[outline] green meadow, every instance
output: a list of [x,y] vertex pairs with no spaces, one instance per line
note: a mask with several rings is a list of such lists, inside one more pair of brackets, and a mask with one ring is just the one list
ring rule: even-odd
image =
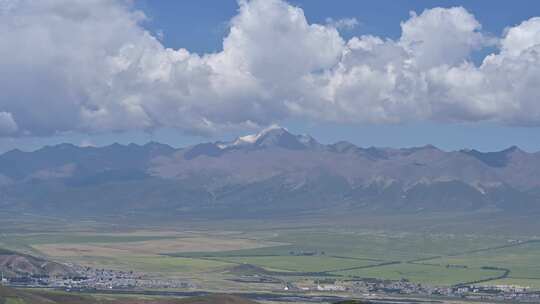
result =
[[511,284],[540,289],[540,242],[519,243],[515,240],[527,241],[533,238],[477,233],[445,233],[433,231],[413,230],[394,231],[387,229],[369,229],[362,227],[337,228],[333,226],[319,227],[258,227],[251,225],[230,225],[229,230],[215,229],[211,226],[204,230],[154,226],[150,230],[134,229],[127,231],[96,229],[50,231],[41,233],[35,230],[27,233],[0,233],[0,248],[21,250],[60,261],[66,261],[94,267],[137,271],[163,277],[210,278],[215,281],[231,279],[236,274],[229,272],[234,266],[250,264],[265,269],[267,274],[285,279],[292,278],[328,278],[344,280],[353,280],[368,278],[399,280],[403,279],[418,283],[447,286],[480,281],[484,284]]

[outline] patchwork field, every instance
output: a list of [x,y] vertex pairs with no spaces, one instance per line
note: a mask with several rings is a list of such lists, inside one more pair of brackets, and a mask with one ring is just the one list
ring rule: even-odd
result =
[[480,267],[497,267],[503,269],[507,269],[509,272],[506,278],[489,283],[496,284],[528,286],[532,288],[540,288],[540,242],[534,241],[509,247],[498,248],[486,251],[475,252],[462,255],[431,260],[427,263],[442,265],[462,265],[469,268]]
[[211,272],[218,272],[236,264],[218,261],[213,261],[201,259],[183,258],[154,255],[141,256],[133,255],[120,257],[108,256],[109,257],[95,256],[69,257],[67,260],[87,266],[110,269],[141,272],[155,275],[166,276],[173,276],[192,275]]
[[476,268],[463,269],[459,268],[449,268],[438,266],[413,264],[409,263],[402,263],[362,269],[358,269],[336,272],[332,273],[337,275],[356,278],[373,278],[394,280],[407,279],[413,282],[432,285],[447,286],[455,285],[460,283],[480,280],[491,277],[495,277],[501,274],[501,271],[487,270]]
[[[272,271],[294,272],[317,276],[326,275],[346,279],[372,278],[398,280],[405,279],[415,282],[434,285],[448,286],[474,282],[483,282],[483,284],[501,284],[512,279],[515,284],[537,288],[536,279],[540,274],[539,254],[540,244],[534,243],[524,245],[502,237],[478,235],[466,235],[420,234],[410,233],[390,234],[379,232],[323,231],[306,230],[282,232],[272,240],[276,242],[290,243],[291,245],[218,252],[206,252],[177,253],[172,256],[200,258],[216,261],[221,261],[256,265]],[[506,280],[497,279],[505,275],[505,269],[510,269],[510,275]]]
[[81,255],[104,256],[134,255],[151,254],[157,254],[173,252],[211,251],[220,251],[241,248],[255,248],[265,246],[271,246],[278,243],[265,243],[244,239],[225,239],[214,237],[169,237],[165,239],[157,238],[152,240],[136,241],[138,240],[126,241],[121,238],[114,242],[103,242],[73,243],[65,242],[57,243],[33,244],[33,248],[50,256],[68,256]]
[[142,272],[157,275],[167,276],[190,275],[214,271],[221,271],[225,268],[237,264],[221,261],[213,261],[201,259],[178,257],[171,257],[163,254],[170,252],[191,252],[195,251],[216,252],[231,250],[254,249],[266,246],[276,246],[282,244],[268,241],[244,238],[233,232],[229,233],[216,232],[210,235],[203,232],[182,232],[139,231],[131,233],[122,234],[116,233],[85,233],[27,234],[1,235],[0,240],[0,248],[4,247],[44,256],[53,260],[69,262],[99,268]]
[[[361,267],[373,264],[373,262],[351,258],[343,258],[320,256],[249,256],[247,257],[230,257],[219,259],[219,261],[224,261],[239,264],[250,264],[260,266],[270,270],[276,271],[317,273],[318,272],[324,272]],[[210,260],[217,260],[215,257]]]
[[247,231],[234,230],[226,231],[220,230],[190,231],[179,229],[134,230],[129,232],[106,232],[100,231],[11,234],[0,234],[0,247],[20,249],[60,261],[66,261],[99,268],[137,271],[163,277],[177,277],[194,278],[221,286],[232,286],[228,280],[236,276],[229,271],[237,265],[253,265],[266,270],[268,274],[286,281],[295,278],[328,278],[346,280],[369,278],[398,280],[405,279],[419,283],[447,286],[473,282],[484,284],[512,284],[540,289],[540,243],[524,238],[520,241],[503,236],[496,236],[418,232],[392,232],[380,230],[319,228],[314,227],[269,229],[262,231],[245,227]]

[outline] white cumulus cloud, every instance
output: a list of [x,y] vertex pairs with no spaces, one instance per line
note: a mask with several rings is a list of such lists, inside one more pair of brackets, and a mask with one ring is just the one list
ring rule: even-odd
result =
[[0,135],[9,135],[15,133],[18,129],[18,127],[16,123],[13,118],[12,114],[7,112],[0,112]]
[[[536,100],[540,92],[540,18],[532,18],[507,29],[501,38],[492,37],[482,32],[481,23],[463,7],[428,9],[419,13],[412,12],[410,18],[401,22],[402,34],[397,40],[367,35],[346,40],[339,34],[339,29],[357,25],[356,19],[346,19],[319,24],[309,23],[302,9],[281,0],[240,0],[238,14],[231,19],[228,34],[224,37],[222,52],[197,54],[185,49],[166,48],[159,38],[144,29],[145,13],[133,9],[127,0],[0,0],[0,111],[0,136],[14,136],[25,134],[45,136],[65,132],[99,132],[172,127],[190,133],[206,134],[229,128],[249,128],[295,118],[352,123],[389,123],[424,120],[455,122],[484,120],[517,125],[540,125],[540,103]],[[478,65],[471,62],[472,53],[487,46],[498,48]]]

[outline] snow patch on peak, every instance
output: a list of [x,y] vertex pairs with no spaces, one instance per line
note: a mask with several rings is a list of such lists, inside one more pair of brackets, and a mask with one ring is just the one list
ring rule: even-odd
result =
[[248,143],[255,143],[260,136],[260,134],[249,134],[251,135],[242,136],[238,138],[235,142],[235,144],[238,144],[243,142]]
[[241,146],[245,145],[254,144],[262,137],[271,132],[277,130],[281,130],[287,132],[288,132],[288,130],[276,124],[273,124],[255,134],[251,134],[243,136],[238,137],[237,139],[231,142],[225,143],[219,143],[217,144],[220,149],[224,149],[237,146]]
[[273,124],[269,126],[261,131],[260,133],[265,134],[263,133],[268,133],[269,131],[276,130],[283,130],[288,132],[288,129],[284,127],[282,127],[276,124]]
[[311,136],[306,134],[302,134],[297,136],[298,140],[304,144],[309,144],[315,141],[315,139]]

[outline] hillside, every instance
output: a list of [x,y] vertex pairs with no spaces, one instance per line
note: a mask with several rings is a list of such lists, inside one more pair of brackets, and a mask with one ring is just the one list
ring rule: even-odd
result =
[[181,299],[165,298],[141,299],[134,297],[122,297],[117,299],[103,298],[85,295],[81,295],[59,292],[32,291],[9,288],[0,285],[0,304],[90,304],[256,304],[256,302],[236,296],[228,295],[213,295]]
[[11,278],[34,276],[68,276],[77,274],[71,268],[65,265],[28,255],[6,250],[0,249],[0,271],[4,277]]
[[380,210],[396,212],[463,211],[491,210],[514,214],[540,212],[540,153],[529,153],[513,147],[497,152],[482,152],[474,150],[444,151],[432,146],[397,149],[368,147],[363,148],[347,142],[322,144],[308,135],[295,135],[282,128],[274,127],[227,142],[205,143],[178,149],[163,144],[151,143],[141,146],[133,144],[125,146],[117,144],[104,147],[80,147],[68,144],[46,147],[33,152],[11,151],[0,156],[0,207],[7,212],[32,212],[57,216],[138,215],[168,215],[178,217],[246,217],[302,214],[308,212]]

